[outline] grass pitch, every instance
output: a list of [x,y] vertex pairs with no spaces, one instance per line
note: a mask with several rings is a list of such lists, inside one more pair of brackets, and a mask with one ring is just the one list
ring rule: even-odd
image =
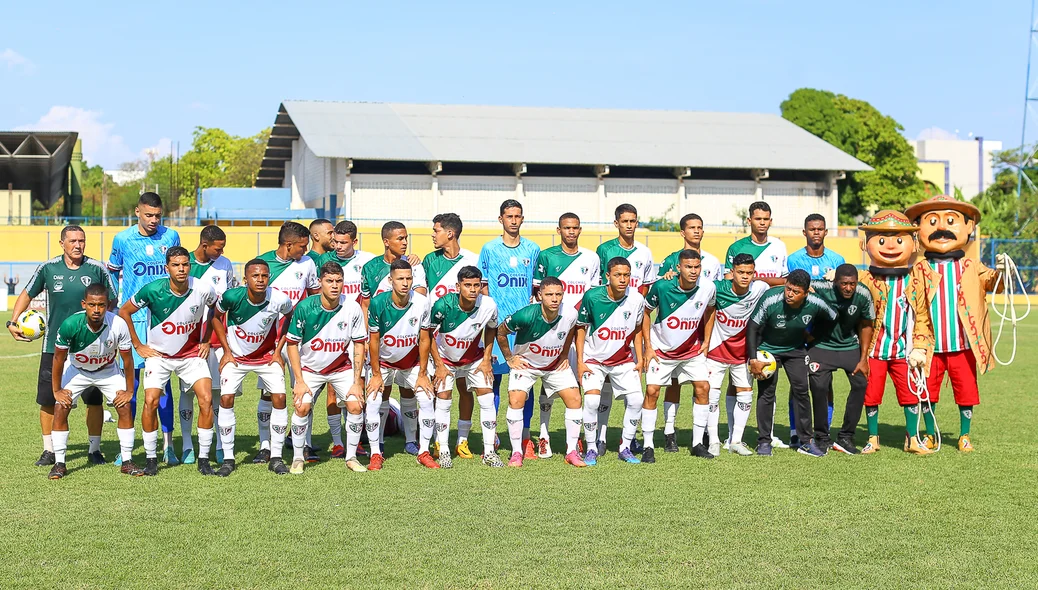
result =
[[[475,461],[456,460],[454,470],[427,471],[402,452],[402,437],[389,439],[385,471],[353,475],[337,460],[309,466],[304,476],[276,476],[246,462],[256,448],[255,392],[239,400],[238,469],[229,479],[202,478],[191,465],[165,469],[155,478],[122,477],[114,466],[89,467],[82,408],[72,414],[67,479],[47,481],[47,469],[31,466],[41,450],[34,388],[39,357],[13,358],[39,349],[0,338],[0,447],[3,451],[0,514],[0,587],[308,588],[313,587],[860,587],[1035,587],[1038,583],[1038,445],[1038,396],[1033,394],[1031,368],[1038,359],[1038,317],[1021,326],[1017,361],[981,378],[982,401],[973,420],[974,453],[966,456],[953,449],[959,420],[947,385],[937,415],[947,445],[936,457],[912,457],[901,452],[902,414],[890,392],[881,410],[883,452],[866,458],[833,454],[817,460],[781,450],[772,458],[730,456],[708,462],[687,456],[691,424],[690,392],[684,396],[679,418],[680,455],[659,452],[657,465],[625,465],[611,452],[597,467],[579,470],[564,465],[560,455],[515,469],[489,470]],[[102,449],[110,460],[119,452],[113,425],[106,425]],[[553,448],[564,449],[561,403],[554,414]],[[329,445],[323,410],[317,411],[316,442]],[[846,397],[846,380],[836,378],[838,409]],[[776,432],[789,432],[782,410]],[[144,460],[138,433],[135,459]],[[864,417],[856,442],[865,442]],[[612,422],[618,424],[623,411],[613,411]],[[751,426],[745,440],[757,437]]]

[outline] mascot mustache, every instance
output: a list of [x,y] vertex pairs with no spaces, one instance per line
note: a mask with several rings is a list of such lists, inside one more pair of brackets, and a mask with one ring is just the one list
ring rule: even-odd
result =
[[942,229],[938,229],[931,233],[928,237],[929,240],[938,240],[942,239],[955,240],[959,237],[954,233],[948,230]]

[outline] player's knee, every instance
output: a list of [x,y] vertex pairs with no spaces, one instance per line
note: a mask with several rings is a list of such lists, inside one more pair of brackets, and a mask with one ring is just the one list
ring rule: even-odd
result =
[[363,409],[363,404],[360,402],[352,399],[347,401],[345,406],[347,413],[354,415],[358,415],[362,413]]
[[752,391],[737,391],[735,395],[737,403],[743,403],[748,404],[752,402]]
[[693,395],[694,403],[700,405],[705,405],[709,403],[710,394],[709,389],[703,390],[696,388]]
[[644,403],[644,395],[640,392],[636,392],[625,395],[626,399],[627,406],[633,410],[642,410]]

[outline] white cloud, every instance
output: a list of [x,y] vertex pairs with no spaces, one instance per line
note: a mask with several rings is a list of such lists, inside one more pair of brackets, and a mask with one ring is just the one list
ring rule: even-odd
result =
[[8,70],[19,70],[23,72],[30,72],[34,69],[34,65],[29,59],[10,48],[8,48],[0,52],[0,63],[4,64]]
[[152,159],[158,159],[170,155],[170,151],[172,143],[171,139],[163,137],[157,143],[152,146],[145,148],[140,151],[140,158],[146,161],[150,161]]
[[916,137],[917,140],[955,140],[959,138],[956,133],[948,131],[939,127],[934,126],[922,130]]
[[83,145],[84,157],[90,165],[99,164],[107,168],[115,168],[124,162],[136,159],[137,155],[125,143],[121,135],[112,133],[116,124],[102,121],[102,112],[67,106],[54,106],[36,122],[18,127],[17,130],[58,131],[74,131],[78,133]]

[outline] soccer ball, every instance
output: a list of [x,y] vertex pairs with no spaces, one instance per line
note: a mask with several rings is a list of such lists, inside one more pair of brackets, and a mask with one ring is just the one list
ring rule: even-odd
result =
[[777,369],[777,363],[775,357],[769,352],[761,350],[757,354],[756,360],[766,363],[762,371],[764,378],[769,378],[774,374]]
[[24,336],[30,340],[36,340],[43,336],[46,330],[46,321],[44,316],[39,310],[30,309],[21,314],[18,319],[18,326]]

